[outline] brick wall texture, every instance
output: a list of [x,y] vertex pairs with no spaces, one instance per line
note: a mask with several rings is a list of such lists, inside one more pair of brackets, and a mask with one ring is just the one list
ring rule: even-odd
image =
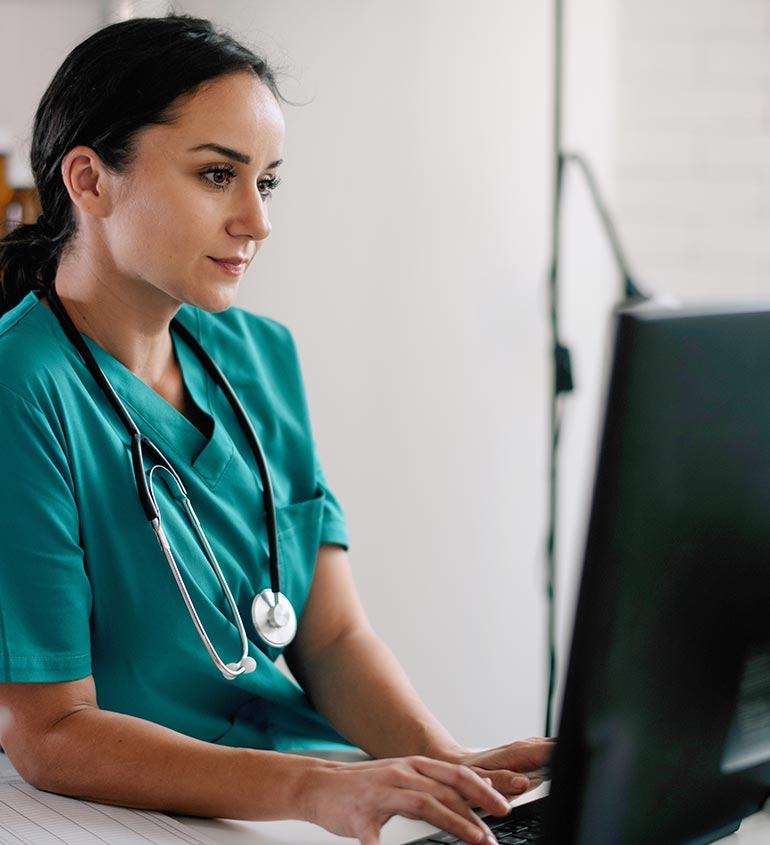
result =
[[616,163],[616,206],[620,231],[638,280],[650,290],[687,300],[770,297],[770,0],[620,0],[618,139]]

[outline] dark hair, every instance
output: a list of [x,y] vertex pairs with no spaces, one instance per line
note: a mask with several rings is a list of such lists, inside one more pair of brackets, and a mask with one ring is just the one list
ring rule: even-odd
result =
[[146,125],[174,122],[173,104],[181,95],[190,94],[207,81],[237,71],[252,72],[267,85],[276,98],[282,101],[273,71],[266,62],[230,36],[215,29],[209,21],[188,16],[172,15],[161,18],[136,18],[104,27],[77,46],[63,62],[42,98],[35,115],[31,153],[31,165],[43,212],[37,223],[18,226],[0,242],[0,315],[16,305],[29,291],[45,289],[53,280],[60,258],[75,231],[75,215],[60,172],[63,157],[76,145],[90,146],[108,167],[118,172],[131,163],[135,134]]

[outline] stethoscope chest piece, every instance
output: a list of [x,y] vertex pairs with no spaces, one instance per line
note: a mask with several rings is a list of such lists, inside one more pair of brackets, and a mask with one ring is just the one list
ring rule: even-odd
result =
[[270,589],[265,589],[254,598],[252,605],[252,618],[255,629],[261,638],[269,645],[276,647],[283,647],[287,645],[294,639],[297,629],[297,621],[295,612],[291,603],[286,596],[279,592],[274,592]]

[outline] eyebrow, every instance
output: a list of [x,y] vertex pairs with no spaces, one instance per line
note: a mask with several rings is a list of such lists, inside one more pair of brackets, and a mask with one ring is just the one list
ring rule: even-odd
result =
[[[228,147],[214,143],[204,143],[191,148],[189,152],[195,152],[203,150],[211,150],[223,156],[244,164],[249,164],[252,158],[248,155]],[[283,163],[283,159],[279,159],[268,164],[268,169],[276,168]]]

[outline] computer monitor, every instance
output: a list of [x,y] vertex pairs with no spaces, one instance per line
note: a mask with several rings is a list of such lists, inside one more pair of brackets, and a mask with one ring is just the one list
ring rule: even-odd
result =
[[743,817],[759,810],[770,789],[770,306],[666,307],[647,304],[619,311],[589,526],[546,823],[548,845],[657,845],[710,842],[736,828]]

